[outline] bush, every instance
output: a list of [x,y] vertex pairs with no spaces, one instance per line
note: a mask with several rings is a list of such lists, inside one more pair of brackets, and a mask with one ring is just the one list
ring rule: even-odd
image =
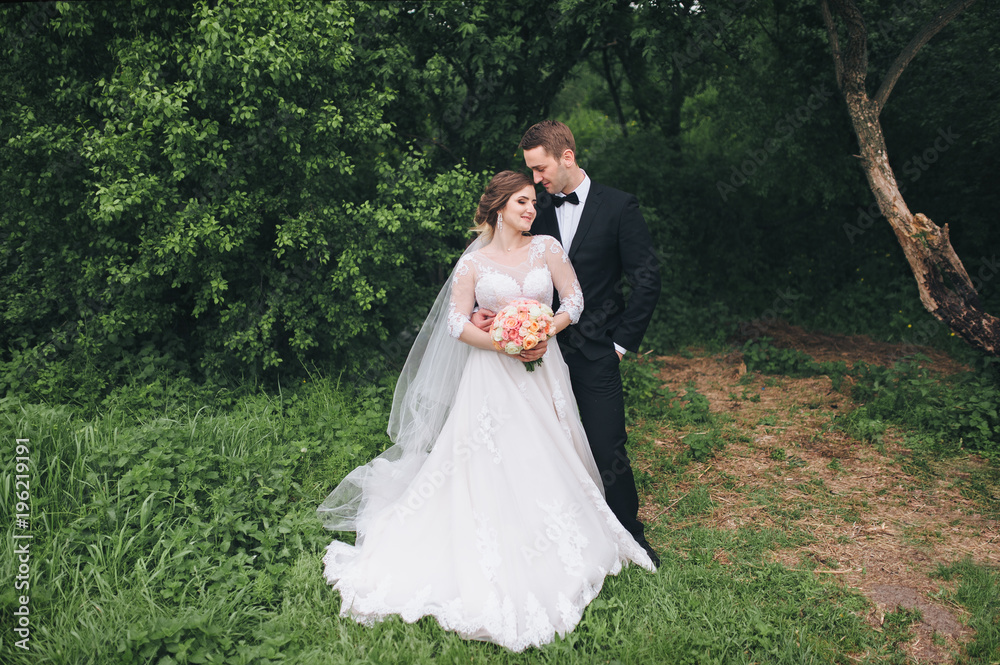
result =
[[[460,167],[435,175],[420,151],[402,149],[383,113],[394,92],[380,85],[386,64],[355,42],[356,5],[342,1],[296,7],[261,0],[233,5],[201,4],[58,5],[25,46],[10,53],[9,102],[0,113],[0,157],[8,166],[0,176],[2,243],[0,247],[0,358],[6,391],[37,385],[38,394],[99,391],[145,369],[144,351],[150,342],[171,358],[210,373],[244,373],[342,356],[360,347],[375,347],[390,334],[412,323],[459,252],[483,181]],[[63,389],[55,386],[85,377],[92,382]]]

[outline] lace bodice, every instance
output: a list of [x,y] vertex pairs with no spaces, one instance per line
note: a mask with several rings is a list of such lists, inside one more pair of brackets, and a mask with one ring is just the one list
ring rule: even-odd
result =
[[552,303],[553,287],[560,293],[559,310],[568,313],[572,323],[578,322],[583,309],[582,290],[567,256],[558,240],[550,236],[534,236],[530,242],[527,259],[517,266],[503,265],[484,255],[481,250],[463,256],[459,261],[454,272],[448,321],[449,333],[456,338],[460,336],[476,304],[483,308],[496,312],[513,300],[519,298],[530,298],[543,303]]

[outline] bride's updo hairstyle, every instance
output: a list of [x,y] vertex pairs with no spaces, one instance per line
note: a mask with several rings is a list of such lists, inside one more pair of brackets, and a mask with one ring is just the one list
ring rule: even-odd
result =
[[474,230],[481,235],[488,232],[491,236],[495,230],[497,219],[497,213],[504,208],[511,197],[527,186],[533,188],[534,184],[528,176],[523,173],[506,170],[496,174],[489,183],[480,199],[476,213]]

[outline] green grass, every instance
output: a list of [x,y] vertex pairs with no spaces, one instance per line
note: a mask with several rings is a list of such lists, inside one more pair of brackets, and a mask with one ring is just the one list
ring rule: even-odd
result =
[[[804,542],[803,532],[745,526],[737,530],[708,529],[696,522],[715,505],[706,486],[675,490],[676,483],[690,481],[689,461],[720,451],[731,432],[707,411],[707,401],[690,387],[683,395],[662,393],[645,369],[629,378],[644,400],[639,408],[635,390],[629,393],[633,445],[646,451],[655,423],[666,420],[701,438],[678,459],[662,460],[667,469],[639,475],[639,486],[677,503],[673,511],[650,524],[650,535],[662,552],[663,566],[656,575],[632,568],[609,580],[575,631],[547,647],[513,655],[492,644],[464,641],[426,618],[411,626],[395,618],[370,628],[339,617],[339,598],[322,579],[320,558],[331,536],[314,517],[315,507],[347,471],[378,453],[388,442],[384,432],[392,392],[383,384],[363,388],[322,377],[276,395],[249,393],[220,405],[178,402],[160,409],[139,409],[124,390],[96,415],[78,415],[66,407],[0,401],[0,416],[9,435],[31,439],[31,651],[17,649],[8,630],[1,636],[0,661],[7,663],[157,663],[566,663],[803,663],[896,662],[901,655],[897,644],[865,624],[866,599],[812,574],[773,563],[772,551]],[[0,546],[0,612],[4,627],[13,625],[17,601],[14,544],[10,527]],[[12,496],[13,455],[6,454],[0,481],[6,496]],[[0,512],[4,524],[13,525],[12,502],[4,501]]]
[[[169,414],[139,418],[114,405],[92,419],[76,419],[68,409],[3,401],[0,411],[6,430],[30,441],[32,538],[31,545],[31,652],[21,653],[4,637],[4,662],[198,662],[266,662],[273,657],[283,660],[279,646],[289,638],[265,635],[260,630],[286,602],[284,580],[304,556],[318,568],[318,553],[330,538],[314,517],[315,506],[349,468],[369,458],[385,443],[386,392],[373,387],[355,395],[329,381],[300,387],[286,398],[251,395],[226,411],[180,407]],[[5,625],[11,625],[15,605],[13,537],[4,539],[2,602]],[[4,489],[11,495],[13,455],[4,459]],[[13,525],[13,505],[3,502],[3,523]]]
[[968,625],[976,631],[975,639],[966,646],[963,662],[976,665],[996,663],[1000,655],[1000,573],[976,564],[967,559],[948,566],[940,566],[936,575],[946,581],[957,579],[960,583],[952,593],[946,594],[946,599],[962,606],[969,614]]

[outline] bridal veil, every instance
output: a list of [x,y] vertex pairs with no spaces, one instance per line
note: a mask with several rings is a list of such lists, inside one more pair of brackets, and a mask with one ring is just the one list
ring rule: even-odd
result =
[[[416,475],[437,439],[455,401],[456,393],[471,347],[449,335],[447,322],[455,268],[439,292],[410,350],[396,385],[387,431],[393,445],[369,463],[354,469],[328,496],[317,509],[317,513],[326,528],[339,531],[357,531],[361,538],[365,530],[365,516],[370,516],[399,497]],[[482,234],[464,251],[463,256],[479,249],[489,243],[490,235]]]

